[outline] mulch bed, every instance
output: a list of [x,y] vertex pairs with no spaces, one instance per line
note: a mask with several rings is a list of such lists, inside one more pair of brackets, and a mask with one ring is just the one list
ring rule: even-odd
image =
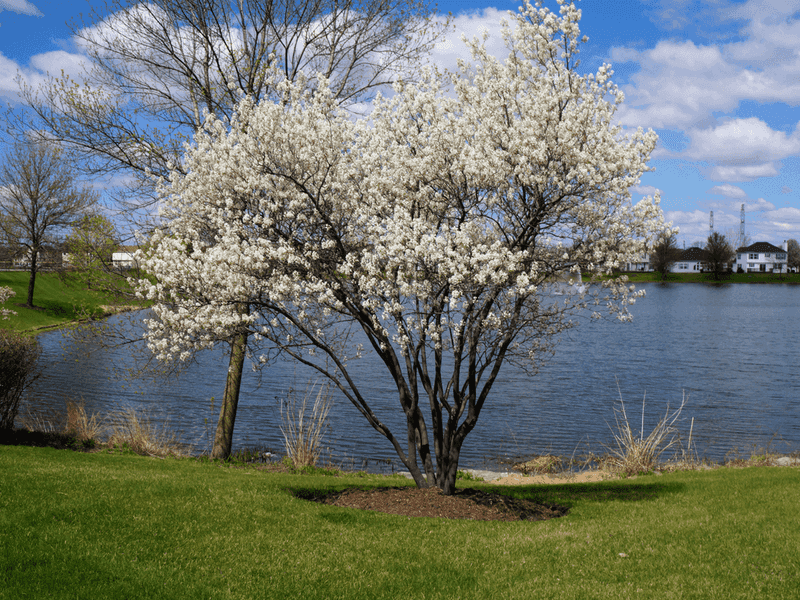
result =
[[321,496],[307,496],[300,492],[296,492],[297,496],[310,500],[336,506],[368,510],[411,517],[431,517],[453,519],[511,521],[525,520],[536,521],[560,517],[567,514],[568,508],[555,505],[544,505],[531,501],[473,489],[460,489],[450,496],[444,495],[438,488],[393,487],[389,488],[360,489],[354,488]]

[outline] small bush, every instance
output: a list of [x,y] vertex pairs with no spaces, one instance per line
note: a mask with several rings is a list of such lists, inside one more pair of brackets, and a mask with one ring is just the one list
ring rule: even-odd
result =
[[549,474],[558,473],[564,471],[563,460],[557,456],[548,454],[544,455],[540,455],[521,463],[514,464],[513,468],[520,471],[525,474]]
[[183,446],[178,443],[176,434],[169,430],[167,423],[158,427],[146,414],[139,414],[132,407],[111,413],[108,418],[110,433],[107,442],[108,448],[115,448],[139,454],[159,457],[170,456],[184,456],[188,454]]
[[102,423],[98,421],[96,414],[87,415],[83,399],[79,402],[68,401],[66,404],[67,414],[67,422],[65,428],[65,432],[74,436],[81,444],[86,445],[91,443],[92,447],[96,441],[102,436],[106,428]]
[[656,469],[663,453],[669,449],[679,444],[680,440],[676,424],[687,401],[685,393],[680,404],[677,409],[671,412],[668,405],[664,415],[648,435],[644,436],[644,427],[645,395],[642,405],[642,422],[640,431],[637,437],[629,422],[623,399],[620,391],[620,409],[615,408],[616,431],[612,430],[615,446],[609,448],[609,455],[602,460],[602,466],[610,470],[619,472],[625,475],[632,475],[649,472]]
[[327,388],[320,387],[309,413],[307,406],[309,398],[313,393],[313,388],[308,390],[299,404],[293,394],[289,393],[289,398],[281,404],[281,418],[282,422],[281,431],[284,437],[287,455],[294,469],[301,469],[308,466],[315,466],[319,459],[322,448],[321,443],[328,412],[332,402]]
[[16,332],[2,329],[0,333],[0,429],[13,429],[15,419],[18,413],[20,400],[26,390],[39,376],[37,369],[38,361],[41,351],[34,338],[24,336]]

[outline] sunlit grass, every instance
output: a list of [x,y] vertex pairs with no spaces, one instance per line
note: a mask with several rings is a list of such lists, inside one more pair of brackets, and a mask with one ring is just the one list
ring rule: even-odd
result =
[[[423,598],[795,598],[800,582],[796,493],[800,472],[797,468],[756,468],[682,472],[589,484],[499,487],[503,493],[571,506],[567,517],[543,522],[477,522],[411,518],[310,503],[293,497],[291,489],[335,490],[351,486],[398,485],[398,480],[373,476],[287,475],[185,459],[156,459],[125,454],[85,453],[8,446],[0,448],[0,598]],[[495,490],[491,485],[471,481],[459,484]]]

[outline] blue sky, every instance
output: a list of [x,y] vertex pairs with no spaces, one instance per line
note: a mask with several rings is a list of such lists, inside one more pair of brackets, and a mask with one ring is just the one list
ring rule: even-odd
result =
[[[640,186],[632,190],[634,199],[660,190],[665,216],[681,229],[679,240],[687,246],[708,236],[709,212],[713,210],[716,231],[738,231],[741,205],[745,203],[747,233],[753,241],[767,241],[778,244],[789,238],[800,238],[800,0],[583,0],[577,3],[583,14],[581,30],[590,40],[583,48],[581,71],[595,71],[603,62],[613,64],[614,80],[624,92],[627,100],[617,115],[622,126],[653,128],[661,138],[651,163],[657,170],[643,176]],[[0,0],[0,102],[16,104],[17,73],[34,85],[48,73],[79,73],[82,52],[72,41],[68,21],[80,21],[80,14],[104,6],[97,0]],[[459,39],[462,32],[470,38],[485,29],[491,33],[490,49],[499,38],[499,22],[507,10],[516,10],[518,2],[509,0],[439,1],[439,11],[454,13],[456,32],[434,51],[431,60],[446,67],[465,54]],[[547,0],[544,5],[555,8],[555,2]]]

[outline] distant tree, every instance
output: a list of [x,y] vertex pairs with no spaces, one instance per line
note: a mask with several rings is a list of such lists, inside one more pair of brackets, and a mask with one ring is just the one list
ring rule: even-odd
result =
[[723,273],[727,271],[734,261],[736,254],[730,243],[724,235],[717,232],[712,232],[707,241],[705,249],[707,254],[706,263],[707,267],[714,275],[714,280],[719,280]]
[[650,254],[650,263],[655,271],[661,273],[662,279],[665,279],[673,264],[677,261],[680,256],[681,252],[677,245],[677,240],[674,233],[669,233],[661,236],[654,246]]
[[787,264],[789,268],[800,269],[800,245],[797,240],[793,239],[789,239],[787,243]]
[[65,242],[65,249],[69,256],[70,265],[81,280],[90,288],[99,286],[104,287],[101,282],[111,283],[116,278],[113,267],[113,253],[120,245],[118,233],[113,223],[103,215],[94,213],[86,215],[74,225],[71,232]]
[[30,275],[26,305],[32,307],[36,275],[39,266],[38,257],[46,245],[53,243],[57,235],[68,228],[96,204],[97,198],[90,190],[78,187],[73,174],[63,161],[60,149],[51,143],[40,141],[17,142],[9,148],[0,162],[0,228],[7,242],[26,251]]
[[740,228],[736,227],[732,227],[727,229],[724,235],[728,239],[733,250],[736,252],[739,248],[749,246],[752,242],[750,236],[746,235],[742,236]]

